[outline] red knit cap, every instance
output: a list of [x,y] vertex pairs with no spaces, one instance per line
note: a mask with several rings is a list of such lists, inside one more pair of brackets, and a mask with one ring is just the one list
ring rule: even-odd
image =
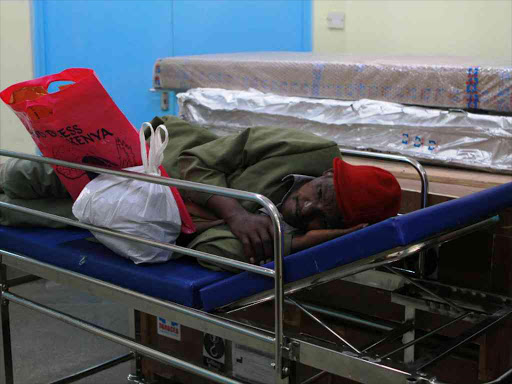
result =
[[372,224],[396,215],[399,211],[401,200],[401,188],[395,177],[387,171],[373,166],[357,166],[351,165],[339,158],[333,159],[334,179],[334,184],[338,206],[343,216],[345,227],[351,227],[363,223]]

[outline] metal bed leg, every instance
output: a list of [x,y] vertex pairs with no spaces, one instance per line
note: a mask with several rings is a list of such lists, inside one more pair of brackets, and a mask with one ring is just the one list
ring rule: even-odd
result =
[[274,374],[275,384],[284,384],[289,383],[288,377],[290,372],[290,368],[284,364],[283,358],[284,338],[283,328],[284,302],[283,279],[283,261],[284,251],[283,246],[284,242],[283,238],[284,236],[278,221],[274,221],[274,229],[275,239],[279,240],[274,242],[275,267],[274,284],[274,344],[274,357],[275,359],[273,365],[275,371]]
[[[129,331],[130,337],[134,340],[139,343],[141,340],[141,323],[140,325],[141,317],[141,313],[134,309],[129,309]],[[132,383],[139,383],[144,382],[142,371],[142,367],[141,360],[142,356],[137,352],[133,352],[134,357],[131,363],[131,372],[128,377],[127,380]]]
[[[416,312],[415,307],[405,306],[405,311],[404,322],[410,322],[415,323],[415,316]],[[410,363],[414,361],[414,344],[404,349],[404,363]],[[415,328],[413,327],[412,329],[404,334],[402,340],[403,344],[407,344],[415,339]]]
[[11,343],[10,321],[9,310],[9,301],[3,298],[3,293],[9,290],[8,289],[6,271],[6,267],[4,264],[0,264],[0,282],[2,295],[0,305],[0,315],[2,331],[2,341],[3,363],[4,372],[3,372],[5,384],[14,384],[13,365]]

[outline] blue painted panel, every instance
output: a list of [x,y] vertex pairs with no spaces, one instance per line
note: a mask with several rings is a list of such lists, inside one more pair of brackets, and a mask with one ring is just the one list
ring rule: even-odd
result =
[[[161,115],[159,94],[149,92],[153,64],[157,58],[180,55],[229,52],[260,51],[311,51],[311,0],[153,0],[39,0],[33,2],[34,65],[36,76],[55,73],[70,67],[85,67],[94,69],[105,87],[119,107],[136,127],[156,115]],[[175,105],[171,104],[171,111],[175,113]]]
[[[43,33],[43,43],[36,37],[36,56],[40,55],[44,57],[36,60],[36,72],[38,76],[57,72],[72,67],[85,67],[94,69],[110,95],[132,123],[138,128],[142,123],[161,113],[159,94],[148,92],[151,87],[151,71],[156,58],[172,56],[172,2],[148,0],[144,1],[80,0],[68,1],[50,0],[34,2],[34,17],[44,20],[43,26],[36,20],[35,25],[39,34]],[[45,51],[43,56],[37,49]]]
[[252,0],[174,0],[174,24],[173,28],[175,56],[197,54],[243,52],[254,51],[311,51],[311,0],[274,0],[270,1]]

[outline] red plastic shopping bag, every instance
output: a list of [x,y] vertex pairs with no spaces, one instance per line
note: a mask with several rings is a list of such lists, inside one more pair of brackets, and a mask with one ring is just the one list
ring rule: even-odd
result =
[[[32,137],[43,156],[72,162],[118,169],[142,165],[138,132],[119,109],[101,84],[93,70],[80,68],[72,68],[59,73],[12,85],[0,93],[2,99],[20,119]],[[58,166],[54,166],[55,171],[74,200],[94,175],[81,170]],[[195,231],[195,227],[176,188],[171,188],[178,205],[182,222],[182,232],[191,233]],[[48,86],[55,81],[68,81],[73,83],[61,87],[58,92],[48,93]],[[162,175],[167,176],[164,169]]]

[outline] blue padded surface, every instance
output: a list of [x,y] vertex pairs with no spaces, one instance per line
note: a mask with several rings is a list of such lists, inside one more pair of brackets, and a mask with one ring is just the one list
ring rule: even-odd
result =
[[[505,207],[512,206],[512,183],[503,185],[447,202],[384,221],[348,235],[286,257],[284,261],[284,278],[287,283],[355,261],[400,246],[404,246],[460,226],[468,225],[495,214]],[[245,272],[202,288],[200,292],[205,310],[210,310],[265,290],[272,289],[274,285],[273,279]],[[265,265],[273,269],[273,262]]]
[[231,273],[210,271],[202,267],[194,260],[185,257],[162,264],[142,265],[136,265],[131,261],[118,256],[101,244],[85,240],[92,236],[88,231],[77,229],[68,229],[62,230],[42,228],[13,228],[0,226],[0,245],[2,249],[22,254],[43,262],[118,285],[154,297],[197,308],[202,306],[199,293],[199,289],[214,282],[232,275]]
[[458,227],[479,221],[497,213],[501,210],[512,205],[512,183],[509,183],[488,189],[466,196],[462,198],[456,199],[405,215],[400,216],[394,219],[401,233],[403,245],[409,244],[445,231],[449,229]]

